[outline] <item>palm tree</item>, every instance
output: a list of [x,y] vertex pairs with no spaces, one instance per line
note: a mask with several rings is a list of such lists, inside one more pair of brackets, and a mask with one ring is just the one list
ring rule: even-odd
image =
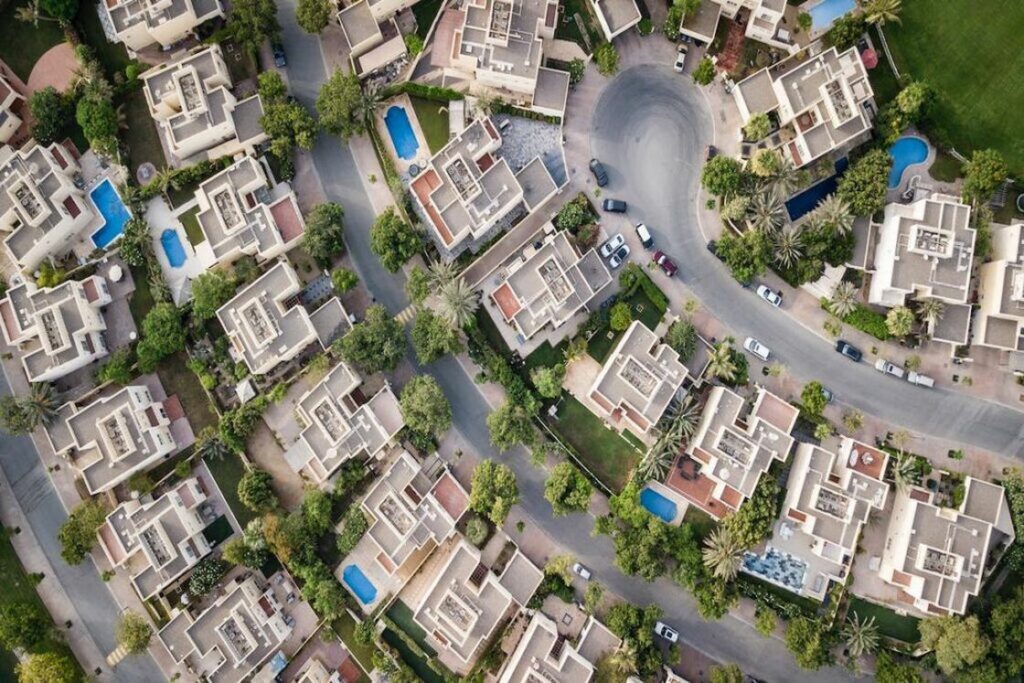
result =
[[915,460],[912,456],[908,456],[899,451],[893,471],[894,480],[898,493],[903,493],[912,485],[916,482],[916,466]]
[[437,291],[446,286],[456,278],[458,274],[458,267],[454,262],[434,261],[428,266],[428,283],[431,289]]
[[15,11],[15,17],[20,21],[33,24],[37,28],[40,21],[47,21],[58,22],[56,18],[48,17],[42,13],[37,2],[32,3],[18,7]]
[[716,345],[709,356],[708,363],[708,372],[713,376],[728,381],[734,380],[738,371],[736,364],[733,358],[733,350],[730,344],[723,342]]
[[927,298],[918,301],[918,313],[921,319],[927,323],[929,327],[933,327],[943,316],[945,305],[942,301],[934,298]]
[[638,651],[633,640],[627,638],[622,641],[609,658],[609,662],[615,672],[627,677],[637,672]]
[[777,192],[773,189],[754,196],[748,209],[748,222],[753,229],[759,229],[764,231],[768,234],[773,234],[785,224],[787,215],[785,206]]
[[370,86],[363,90],[358,103],[358,109],[364,121],[370,121],[376,111],[380,107],[382,100],[378,88]]
[[641,484],[651,480],[660,481],[664,479],[668,474],[675,457],[675,455],[668,450],[659,448],[657,442],[644,456],[637,466],[636,475]]
[[800,184],[802,172],[796,168],[791,160],[783,154],[778,168],[772,180],[774,190],[782,197],[787,197],[795,191]]
[[712,572],[715,577],[728,581],[734,579],[739,569],[742,560],[743,548],[727,527],[719,526],[705,539],[702,554],[704,566]]
[[672,463],[684,445],[693,435],[697,427],[699,416],[698,405],[688,396],[676,414],[664,420],[658,438],[638,466],[637,474],[643,481],[664,479]]
[[865,17],[868,23],[874,24],[881,27],[890,22],[900,24],[901,20],[899,16],[902,8],[902,4],[901,0],[869,0],[864,7]]
[[878,629],[873,616],[865,620],[860,619],[859,615],[854,611],[853,617],[848,617],[842,632],[851,656],[857,658],[864,654],[870,654],[876,651],[879,643],[879,636]]
[[777,263],[785,268],[789,268],[796,264],[803,255],[803,242],[801,233],[798,228],[791,228],[779,231],[776,236],[775,241],[775,245],[773,258]]
[[440,299],[438,313],[447,323],[456,329],[460,329],[469,323],[479,305],[479,298],[476,292],[465,282],[464,278],[459,277],[441,288],[439,292]]
[[175,170],[169,167],[166,167],[161,170],[157,171],[150,182],[156,185],[159,189],[161,194],[165,194],[171,186],[175,176]]
[[588,343],[585,337],[580,336],[569,341],[563,353],[564,359],[567,364],[579,359],[586,353],[588,347]]
[[54,386],[49,383],[32,383],[29,396],[24,400],[22,407],[26,419],[31,429],[41,425],[48,425],[54,420],[60,407],[59,396]]
[[842,319],[854,311],[857,307],[859,295],[856,288],[851,282],[841,281],[834,289],[829,303],[832,313]]
[[824,198],[814,210],[821,222],[829,227],[836,233],[843,236],[847,235],[853,228],[854,217],[847,202],[834,193]]
[[217,460],[232,454],[231,450],[220,438],[215,428],[210,425],[201,431],[195,445],[194,450],[195,455],[200,459]]

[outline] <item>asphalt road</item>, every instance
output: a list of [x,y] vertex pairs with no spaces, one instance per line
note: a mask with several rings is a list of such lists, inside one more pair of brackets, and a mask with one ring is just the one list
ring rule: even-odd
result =
[[828,341],[796,323],[793,318],[759,300],[752,290],[742,290],[724,265],[708,252],[698,222],[698,186],[705,146],[712,141],[712,123],[704,100],[690,79],[675,74],[669,66],[641,65],[620,73],[604,91],[592,115],[591,152],[603,161],[611,178],[606,193],[629,201],[631,220],[645,222],[654,235],[656,246],[670,254],[680,267],[678,276],[711,312],[733,331],[738,342],[751,335],[771,348],[773,359],[784,364],[790,373],[804,381],[822,379],[842,402],[907,429],[1018,457],[1024,455],[1024,414],[1011,408],[941,388],[925,389],[882,376],[866,363],[855,364],[838,355]]
[[[121,612],[108,588],[101,580],[92,560],[88,559],[76,566],[68,566],[60,556],[61,547],[57,539],[58,529],[68,516],[31,441],[27,436],[10,436],[0,431],[0,464],[29,523],[58,580],[79,614],[81,622],[72,624],[72,629],[86,628],[104,655],[115,649],[114,627]],[[133,681],[158,681],[164,678],[153,659],[147,654],[128,658],[119,663],[114,674],[114,680]],[[5,374],[0,370],[0,396],[11,393]],[[1,495],[11,495],[9,491],[3,491]]]

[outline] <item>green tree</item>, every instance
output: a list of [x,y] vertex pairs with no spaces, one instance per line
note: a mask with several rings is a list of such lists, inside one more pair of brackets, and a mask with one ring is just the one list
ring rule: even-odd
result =
[[[270,152],[279,159],[289,160],[293,146],[305,150],[310,150],[314,146],[318,130],[316,121],[307,109],[295,100],[285,100],[278,102],[270,102],[264,105],[264,113],[260,120],[261,126],[270,139]],[[266,71],[260,77],[270,74],[277,74],[277,71]]]
[[115,151],[118,128],[118,115],[113,101],[108,97],[87,90],[85,94],[77,101],[75,118],[90,146],[104,154],[111,154]]
[[709,374],[713,377],[721,379],[728,382],[734,381],[738,373],[738,369],[735,360],[735,355],[734,350],[730,344],[726,342],[720,342],[714,346],[709,356],[707,369]]
[[742,166],[738,160],[719,154],[707,162],[702,170],[701,183],[706,190],[716,196],[728,198],[735,194],[740,188],[743,178]]
[[358,77],[354,74],[336,70],[321,88],[316,101],[316,107],[322,127],[328,132],[346,139],[351,136],[365,133],[367,123],[363,108],[363,96]]
[[461,276],[442,285],[439,292],[439,300],[437,308],[439,314],[448,324],[457,329],[463,329],[471,322],[479,305],[479,295]]
[[172,303],[164,302],[155,305],[147,314],[142,323],[142,339],[138,347],[137,352],[140,368],[144,372],[151,372],[159,360],[184,349],[186,340],[186,328],[182,325],[180,311]]
[[759,230],[748,230],[737,237],[728,232],[722,235],[717,244],[717,254],[729,269],[736,280],[742,283],[748,283],[765,272],[772,255],[771,244],[765,233]]
[[584,606],[587,612],[595,615],[601,604],[604,594],[604,588],[597,580],[588,582],[584,592]]
[[249,509],[257,513],[265,513],[274,510],[278,505],[278,498],[272,487],[272,478],[270,474],[262,470],[253,468],[246,471],[238,482],[237,493],[240,501]]
[[424,302],[431,292],[431,278],[428,272],[417,266],[413,266],[408,275],[405,285],[405,291],[412,304],[418,305]]
[[981,204],[987,202],[1006,179],[1008,175],[1008,168],[1003,158],[997,151],[990,149],[975,151],[968,162],[964,166],[964,181],[962,190],[965,201],[974,204]]
[[296,7],[296,19],[299,26],[305,31],[311,34],[318,34],[328,25],[333,7],[329,0],[299,0]]
[[566,374],[566,368],[564,364],[558,364],[548,367],[537,367],[531,370],[530,376],[531,380],[538,392],[542,397],[551,399],[558,398],[562,392],[562,383]]
[[48,145],[61,139],[70,119],[69,101],[51,85],[33,92],[28,102],[32,118],[32,136],[40,145]]
[[569,462],[564,461],[554,467],[545,484],[544,496],[552,506],[555,516],[560,516],[574,512],[582,512],[586,511],[593,492],[593,488],[590,482],[582,472]]
[[110,355],[107,362],[97,371],[97,379],[101,382],[113,382],[123,386],[129,384],[134,377],[133,369],[134,365],[134,357],[130,348],[122,348]]
[[801,395],[801,402],[803,410],[812,417],[819,417],[824,410],[827,404],[827,400],[822,383],[815,380],[804,385]]
[[829,301],[829,307],[832,313],[840,318],[845,318],[857,309],[859,301],[859,295],[856,287],[853,283],[846,281],[842,281],[835,286],[831,299]]
[[829,29],[824,38],[826,44],[836,47],[840,51],[844,51],[855,45],[866,30],[866,23],[862,15],[850,13],[836,20]]
[[852,616],[848,615],[846,623],[842,631],[842,635],[851,656],[856,659],[865,654],[872,654],[877,650],[879,643],[879,636],[878,629],[874,616],[867,619],[861,619],[858,613],[854,612]]
[[883,208],[888,188],[888,176],[893,161],[886,150],[878,149],[869,152],[855,162],[839,181],[837,189],[838,196],[846,202],[855,216],[869,216]]
[[30,654],[24,661],[17,665],[16,670],[19,683],[78,683],[82,678],[79,667],[73,659],[66,655],[55,652],[47,652],[36,654]]
[[771,122],[767,114],[763,112],[756,112],[752,114],[743,128],[744,134],[748,140],[757,142],[767,136],[771,129]]
[[901,23],[899,15],[902,8],[902,0],[867,0],[863,4],[865,20],[869,23],[881,27],[888,23]]
[[743,683],[745,679],[741,670],[737,664],[729,664],[727,665],[720,665],[714,666],[710,669],[709,676],[710,683]]
[[912,663],[901,663],[897,661],[894,655],[884,650],[878,653],[875,663],[875,683],[922,683],[922,677]]
[[711,59],[707,57],[703,57],[698,63],[692,74],[693,81],[699,85],[705,86],[709,84],[714,80],[716,73],[715,66]]
[[570,77],[570,83],[575,84],[580,82],[584,78],[586,67],[586,62],[580,58],[575,58],[569,63],[568,70]]
[[419,433],[432,435],[439,438],[451,427],[452,417],[450,405],[437,381],[429,375],[417,375],[403,389],[400,396],[400,407],[404,419],[409,428]]
[[227,28],[233,39],[238,45],[252,53],[256,53],[264,41],[278,39],[281,31],[276,14],[276,3],[272,0],[235,0],[231,6],[231,11],[227,24]]
[[141,654],[147,650],[153,631],[149,622],[143,617],[135,612],[127,611],[121,617],[116,626],[115,637],[118,644],[130,654]]
[[317,205],[306,219],[306,227],[303,234],[302,243],[305,250],[322,265],[329,264],[334,257],[343,253],[345,249],[344,236],[344,211],[340,204],[328,202]]
[[619,55],[613,44],[605,42],[601,44],[595,49],[593,54],[599,73],[604,76],[609,77],[617,73],[619,66]]
[[632,321],[632,312],[628,302],[619,302],[611,307],[609,318],[609,326],[614,331],[624,331],[629,327]]
[[188,593],[194,598],[199,598],[208,594],[213,590],[230,567],[218,557],[212,555],[208,555],[197,563],[191,574],[187,587]]
[[334,342],[335,349],[344,360],[355,365],[367,373],[383,372],[393,370],[405,355],[405,337],[402,326],[388,315],[387,311],[381,304],[376,304],[367,309],[363,321],[353,326],[352,330],[340,339]]
[[776,612],[771,608],[759,606],[755,612],[755,628],[762,636],[770,637],[774,632],[778,621]]
[[215,317],[218,309],[233,297],[236,284],[232,276],[220,268],[214,268],[199,274],[192,282],[193,305],[192,310],[193,317],[198,321],[204,321]]
[[77,15],[79,7],[79,0],[38,0],[39,8],[49,16],[57,20],[64,25],[70,24]]
[[618,666],[619,673],[626,674],[635,672],[645,679],[653,679],[655,675],[662,671],[662,653],[654,639],[653,628],[662,615],[662,609],[655,604],[642,608],[626,603],[619,603],[609,608],[605,621],[609,629],[623,640],[623,647],[617,654],[624,661]]
[[820,622],[800,615],[790,621],[785,634],[785,642],[788,648],[793,654],[798,666],[805,669],[815,670],[829,663],[830,659],[829,644],[826,630]]
[[88,556],[95,544],[97,531],[106,519],[107,511],[106,507],[97,501],[85,501],[74,508],[58,530],[58,539],[62,546],[61,557],[69,565],[78,565]]
[[404,35],[404,41],[410,58],[414,58],[423,52],[424,44],[422,38],[414,33]]
[[369,528],[369,523],[361,509],[357,506],[352,506],[346,514],[343,521],[343,529],[338,538],[337,545],[339,553],[344,556],[348,554],[354,549],[358,542]]
[[6,650],[18,649],[29,650],[46,638],[51,631],[52,625],[48,614],[35,603],[23,602],[14,602],[0,606],[0,642]]
[[335,268],[331,273],[331,278],[333,287],[336,293],[343,294],[355,288],[359,281],[358,276],[352,271],[346,268]]
[[467,521],[465,535],[467,540],[476,547],[482,547],[488,536],[489,530],[487,522],[479,516],[474,515]]
[[491,443],[500,451],[507,451],[519,444],[530,446],[535,442],[536,435],[532,421],[532,415],[522,406],[507,400],[498,409],[491,412],[486,420],[489,431]]
[[556,227],[562,230],[574,231],[581,225],[591,219],[588,204],[577,200],[573,200],[565,204],[557,213],[554,220]]
[[29,395],[21,401],[21,409],[32,430],[41,425],[50,425],[57,416],[60,405],[60,397],[53,384],[36,382],[30,386]]
[[425,309],[417,313],[411,331],[411,338],[419,363],[428,364],[445,355],[458,352],[463,348],[458,333],[446,321],[429,309]]
[[921,636],[921,646],[934,651],[937,663],[945,674],[951,676],[982,661],[989,654],[990,642],[987,636],[983,633],[977,616],[962,617],[950,616],[925,619],[919,622],[919,629]]
[[770,178],[776,175],[782,163],[782,157],[778,152],[772,149],[765,148],[758,151],[751,160],[750,167],[753,173],[760,178]]
[[378,257],[385,268],[392,272],[396,272],[413,256],[423,249],[422,235],[402,219],[396,212],[393,207],[389,207],[385,212],[377,216],[371,228],[370,235],[370,245],[372,250]]
[[885,325],[890,334],[896,337],[903,337],[910,334],[916,321],[914,313],[910,309],[905,306],[896,306],[889,310],[886,316]]
[[[263,566],[269,558],[266,542],[262,535],[262,530],[260,527],[258,535],[250,537],[246,532],[243,536],[233,538],[224,544],[222,555],[223,559],[234,565],[257,569]],[[261,523],[261,519],[257,518],[250,522],[250,527],[254,522]]]
[[519,493],[514,472],[506,465],[485,458],[476,467],[472,476],[469,508],[486,517],[494,524],[500,528],[512,507],[518,501]]
[[805,12],[800,12],[797,17],[797,22],[800,29],[804,31],[810,31],[813,25],[813,18],[809,13]]
[[744,548],[733,534],[730,528],[726,526],[718,526],[704,539],[703,558],[705,566],[714,576],[726,581],[732,581],[738,573],[742,560]]
[[0,429],[9,434],[14,435],[29,434],[36,426],[31,420],[24,404],[11,395],[0,396]]
[[748,221],[752,230],[748,230],[745,235],[753,231],[761,232],[767,236],[776,235],[788,223],[788,213],[781,196],[773,188],[754,195],[748,208]]
[[727,527],[740,545],[746,549],[753,547],[769,536],[775,521],[778,517],[778,511],[781,492],[777,479],[770,477],[762,477],[758,482],[751,497],[735,512],[726,517],[723,522],[723,526]]
[[302,515],[311,533],[316,536],[321,536],[329,530],[332,524],[332,500],[329,494],[319,488],[309,488],[304,494],[301,506]]
[[687,316],[677,320],[671,324],[667,332],[663,341],[679,354],[680,359],[685,362],[691,358],[696,350],[698,336],[695,328],[691,320]]

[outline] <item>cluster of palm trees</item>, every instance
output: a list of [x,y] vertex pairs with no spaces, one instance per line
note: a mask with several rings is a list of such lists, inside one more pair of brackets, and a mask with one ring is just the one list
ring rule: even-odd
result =
[[455,329],[463,329],[472,319],[480,303],[478,295],[459,273],[458,268],[454,262],[434,261],[428,268],[428,287],[437,294],[433,309],[446,323]]
[[2,413],[3,423],[2,428],[9,433],[18,434],[28,433],[40,426],[49,425],[56,419],[61,404],[59,394],[53,385],[49,383],[32,383],[28,396],[20,400],[16,399],[12,396],[5,397]]
[[709,354],[707,370],[711,376],[727,382],[731,382],[735,381],[739,372],[738,366],[735,360],[735,352],[730,342],[724,341],[715,345]]
[[699,417],[699,406],[687,395],[677,411],[663,419],[659,427],[659,437],[637,466],[637,477],[644,482],[651,480],[661,480],[666,477],[672,464],[686,443],[691,439],[697,428]]

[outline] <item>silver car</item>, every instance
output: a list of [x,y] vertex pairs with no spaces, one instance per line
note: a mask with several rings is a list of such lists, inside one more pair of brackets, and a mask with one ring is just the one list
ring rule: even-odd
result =
[[771,305],[775,307],[781,306],[782,300],[782,296],[780,293],[776,292],[764,285],[759,285],[756,291],[758,296]]
[[601,257],[608,258],[614,254],[616,250],[624,244],[625,240],[624,236],[620,233],[612,237],[603,244],[601,246],[599,250]]
[[609,267],[614,270],[621,266],[624,261],[630,256],[630,246],[623,244],[611,257],[609,260]]
[[756,357],[765,362],[767,362],[770,356],[770,349],[759,341],[752,337],[747,337],[743,344],[744,349],[746,350]]

